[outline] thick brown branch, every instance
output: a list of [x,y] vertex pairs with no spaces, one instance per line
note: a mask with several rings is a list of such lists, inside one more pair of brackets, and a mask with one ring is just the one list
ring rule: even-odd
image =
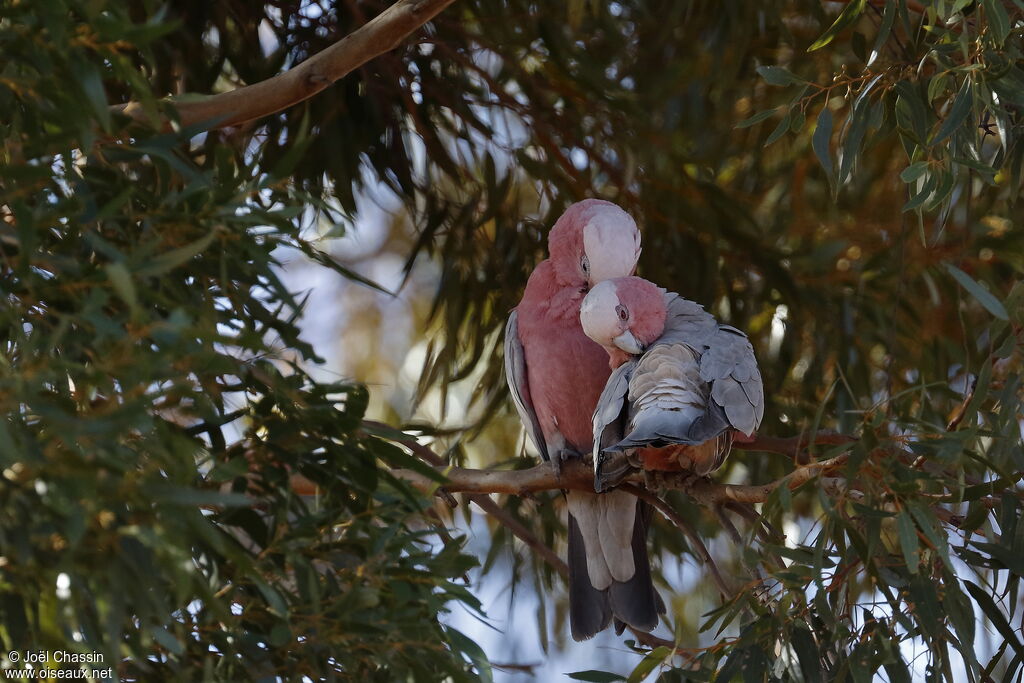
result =
[[[455,0],[399,0],[394,5],[354,32],[293,68],[264,81],[200,99],[172,100],[177,110],[181,126],[188,126],[206,122],[208,129],[228,127],[276,113],[315,95],[370,60],[395,48],[412,33],[451,4]],[[136,101],[116,106],[110,108],[140,121],[148,118],[143,105]]]
[[[572,490],[593,491],[593,473],[590,467],[580,460],[570,460],[562,465],[560,473],[556,473],[550,465],[542,464],[523,470],[481,470],[452,467],[438,468],[448,480],[443,487],[448,492],[523,494],[547,490]],[[793,490],[821,473],[830,472],[846,463],[846,454],[822,462],[800,467],[781,479],[762,485],[733,485],[716,483],[708,479],[681,482],[681,487],[686,488],[689,495],[702,505],[722,504],[730,501],[750,503],[765,502],[774,490],[782,484]],[[420,473],[409,470],[393,470],[393,474],[424,490],[434,490],[438,484]],[[637,483],[642,481],[639,474],[635,475]]]

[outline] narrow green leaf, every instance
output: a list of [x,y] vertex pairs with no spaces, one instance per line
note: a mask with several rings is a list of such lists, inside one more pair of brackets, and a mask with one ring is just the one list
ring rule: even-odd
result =
[[653,670],[671,656],[672,652],[669,647],[661,646],[649,652],[631,673],[627,679],[628,683],[639,683]]
[[820,683],[822,679],[822,672],[819,653],[813,637],[808,631],[795,626],[790,633],[790,641],[797,655],[801,673],[807,683]]
[[992,624],[1004,639],[1009,642],[1019,656],[1024,656],[1024,647],[1017,633],[1011,627],[1005,615],[993,599],[991,594],[969,580],[964,580],[963,583],[972,597],[988,618]]
[[919,89],[909,82],[901,81],[895,85],[894,89],[898,95],[896,111],[898,125],[905,131],[912,134],[915,142],[922,145],[926,143],[928,129],[933,116],[928,108],[927,104]]
[[772,109],[760,112],[740,122],[733,127],[736,129],[741,129],[751,127],[769,118],[776,113],[776,109]]
[[832,115],[826,103],[818,117],[816,127],[812,137],[812,147],[818,159],[830,180],[830,182],[833,175],[833,167],[830,150],[830,143],[832,131]]
[[287,604],[279,591],[264,580],[258,578],[254,578],[254,582],[261,593],[266,600],[270,611],[280,617],[287,617],[289,612]]
[[902,211],[908,211],[915,210],[922,206],[931,195],[937,182],[937,177],[934,175],[929,175],[926,180],[922,188],[903,206]]
[[1009,319],[1008,313],[1002,303],[991,293],[985,289],[965,272],[950,264],[945,265],[947,271],[994,316],[1005,321]]
[[783,67],[771,65],[773,66],[763,66],[757,67],[757,71],[768,84],[778,86],[784,86],[794,84],[805,83],[805,81]]
[[996,174],[997,170],[982,162],[963,157],[955,157],[951,160],[954,164],[961,165],[982,174],[988,178],[982,178],[989,180]]
[[866,7],[866,0],[855,0],[846,5],[846,6],[829,29],[823,34],[808,48],[808,52],[814,51],[829,44],[843,29],[850,25],[853,21],[859,17]]
[[85,61],[74,60],[70,65],[80,87],[97,118],[104,130],[110,130],[111,119],[110,112],[101,74],[95,65]]
[[925,211],[932,211],[942,204],[947,197],[951,194],[955,181],[955,176],[948,170],[943,169],[939,175],[939,180],[936,188],[933,194],[928,201]]
[[1004,43],[1010,32],[1011,28],[1010,21],[1004,5],[1000,0],[983,0],[983,5],[987,22],[992,36],[995,40],[996,44],[1000,46]]
[[879,30],[871,52],[868,59],[867,64],[869,66],[874,62],[880,53],[882,48],[890,35],[896,12],[896,3],[892,2],[886,2]]
[[300,240],[296,245],[302,253],[315,262],[332,270],[346,278],[392,297],[397,295],[373,281],[344,266],[328,253],[318,248],[310,242],[305,240]]
[[863,98],[864,92],[858,98],[841,138],[842,141],[840,145],[841,154],[838,177],[840,183],[846,182],[852,174],[853,168],[861,149],[864,138],[868,128],[870,117],[870,107],[864,106],[868,101]]
[[913,612],[916,617],[916,622],[924,633],[936,638],[944,628],[943,624],[945,617],[944,613],[939,604],[936,584],[932,581],[931,577],[924,574],[917,574],[912,578],[907,587],[913,606]]
[[628,680],[619,674],[595,670],[587,670],[565,674],[569,679],[594,683],[615,683]]
[[883,666],[888,676],[890,683],[911,683],[910,673],[906,663],[897,651],[894,660],[885,662]]
[[184,650],[179,640],[167,630],[159,626],[152,626],[149,631],[154,640],[161,646],[173,654],[179,656],[183,654]]
[[930,144],[937,144],[943,141],[955,132],[964,122],[972,108],[973,102],[972,84],[970,78],[966,77],[964,82],[954,100],[948,114]]
[[106,265],[105,269],[108,279],[118,296],[134,311],[138,310],[138,299],[132,278],[126,266],[120,262],[114,262]]
[[926,172],[929,167],[930,163],[926,161],[920,161],[912,164],[901,172],[900,177],[905,183],[911,183],[917,180]]
[[896,517],[899,541],[906,565],[909,571],[915,574],[918,572],[919,560],[919,546],[916,529],[910,515],[905,511],[901,511]]
[[766,140],[764,146],[766,147],[772,144],[782,137],[786,133],[789,131],[791,123],[791,113],[788,113],[779,123]]
[[477,643],[464,634],[450,626],[446,626],[445,631],[455,651],[466,655],[477,669],[480,680],[488,682],[493,681],[493,672],[489,661],[484,652]]
[[806,115],[800,110],[798,109],[790,114],[791,122],[789,128],[790,132],[795,134],[801,131],[806,121]]
[[163,253],[155,258],[147,265],[136,270],[137,275],[144,277],[160,275],[186,263],[194,257],[208,248],[218,234],[216,230],[211,230],[208,234],[184,246]]

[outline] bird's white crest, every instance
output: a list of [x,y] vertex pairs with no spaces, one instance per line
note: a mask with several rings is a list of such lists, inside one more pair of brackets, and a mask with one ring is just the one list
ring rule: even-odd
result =
[[614,346],[614,339],[623,333],[619,326],[621,322],[618,317],[617,308],[620,304],[615,283],[608,279],[594,286],[582,301],[580,312],[580,321],[585,334],[590,338],[603,346],[609,347]]
[[589,281],[591,285],[607,280],[632,275],[635,269],[640,253],[640,234],[635,222],[627,213],[617,206],[602,205],[591,214],[583,230],[584,250],[589,263]]

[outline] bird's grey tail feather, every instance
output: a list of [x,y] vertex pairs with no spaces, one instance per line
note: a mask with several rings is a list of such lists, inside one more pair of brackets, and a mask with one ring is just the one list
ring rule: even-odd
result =
[[570,513],[568,517],[568,553],[570,626],[573,639],[579,641],[589,639],[609,625],[612,617],[612,613],[607,590],[598,590],[593,587],[588,573],[586,552],[582,535],[574,516]]
[[646,543],[647,526],[651,513],[649,506],[638,500],[638,506],[631,543],[635,568],[634,576],[627,582],[613,582],[608,590],[610,609],[616,620],[616,632],[621,633],[619,621],[640,631],[651,631],[657,626],[660,613],[665,613],[665,606],[653,585]]

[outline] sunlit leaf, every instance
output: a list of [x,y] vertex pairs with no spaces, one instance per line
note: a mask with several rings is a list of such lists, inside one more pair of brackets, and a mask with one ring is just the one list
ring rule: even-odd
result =
[[952,264],[946,264],[945,268],[957,281],[965,289],[994,316],[1002,320],[1008,320],[1008,314],[1002,303],[990,292],[983,287],[966,273]]
[[827,45],[845,28],[854,22],[864,10],[866,6],[866,0],[854,0],[848,3],[832,25],[816,40],[811,45],[808,49],[809,52],[819,49]]

